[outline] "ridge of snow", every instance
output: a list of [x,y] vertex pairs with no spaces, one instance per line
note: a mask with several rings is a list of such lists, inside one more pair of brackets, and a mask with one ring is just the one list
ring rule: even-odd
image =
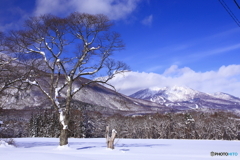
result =
[[236,97],[232,95],[225,93],[221,92],[217,92],[213,94],[209,94],[212,96],[216,98],[221,99],[228,100],[229,101],[240,102],[240,98],[238,97]]
[[162,88],[158,87],[151,87],[151,88],[139,91],[131,95],[132,96],[135,98],[148,99],[153,102],[160,101],[160,100],[164,102],[167,100],[174,102],[179,101],[185,101],[193,99],[196,94],[201,93],[190,88],[179,86],[173,86],[171,87],[166,87]]
[[215,93],[214,93],[211,95],[218,98],[229,99],[233,98],[234,97],[226,93],[221,92],[217,92]]

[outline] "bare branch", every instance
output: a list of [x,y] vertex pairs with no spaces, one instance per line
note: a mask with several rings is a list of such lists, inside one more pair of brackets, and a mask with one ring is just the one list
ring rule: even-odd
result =
[[4,40],[5,42],[5,37],[4,33],[0,31],[0,52],[5,51],[5,47],[4,42],[5,44]]

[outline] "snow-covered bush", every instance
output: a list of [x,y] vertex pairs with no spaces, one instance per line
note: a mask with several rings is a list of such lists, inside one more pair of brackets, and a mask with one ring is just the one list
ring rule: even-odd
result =
[[12,146],[16,147],[16,143],[15,143],[14,139],[10,138],[11,139],[0,139],[0,147],[8,147]]

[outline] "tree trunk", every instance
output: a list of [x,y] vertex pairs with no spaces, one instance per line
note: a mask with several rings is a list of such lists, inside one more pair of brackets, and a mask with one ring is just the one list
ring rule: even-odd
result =
[[68,145],[68,129],[63,129],[61,130],[60,139],[60,146],[67,145]]
[[112,134],[110,138],[109,135],[109,126],[107,126],[106,129],[106,136],[107,148],[114,149],[114,141],[116,137],[117,132],[114,128],[112,131]]
[[68,145],[68,136],[69,128],[68,130],[69,117],[69,113],[64,109],[60,109],[59,112],[59,117],[60,123],[61,123],[63,128],[61,129],[60,138],[60,146],[67,145]]

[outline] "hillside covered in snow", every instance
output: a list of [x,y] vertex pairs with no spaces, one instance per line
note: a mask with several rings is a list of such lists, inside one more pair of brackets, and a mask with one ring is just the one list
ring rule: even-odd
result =
[[220,92],[213,94],[204,93],[199,91],[194,90],[190,88],[185,87],[173,86],[174,87],[154,88],[150,88],[141,90],[129,96],[133,98],[141,99],[156,103],[164,106],[169,107],[175,110],[183,110],[194,109],[207,110],[212,109],[229,111],[233,111],[239,113],[240,113],[240,98],[230,95],[229,94]]

